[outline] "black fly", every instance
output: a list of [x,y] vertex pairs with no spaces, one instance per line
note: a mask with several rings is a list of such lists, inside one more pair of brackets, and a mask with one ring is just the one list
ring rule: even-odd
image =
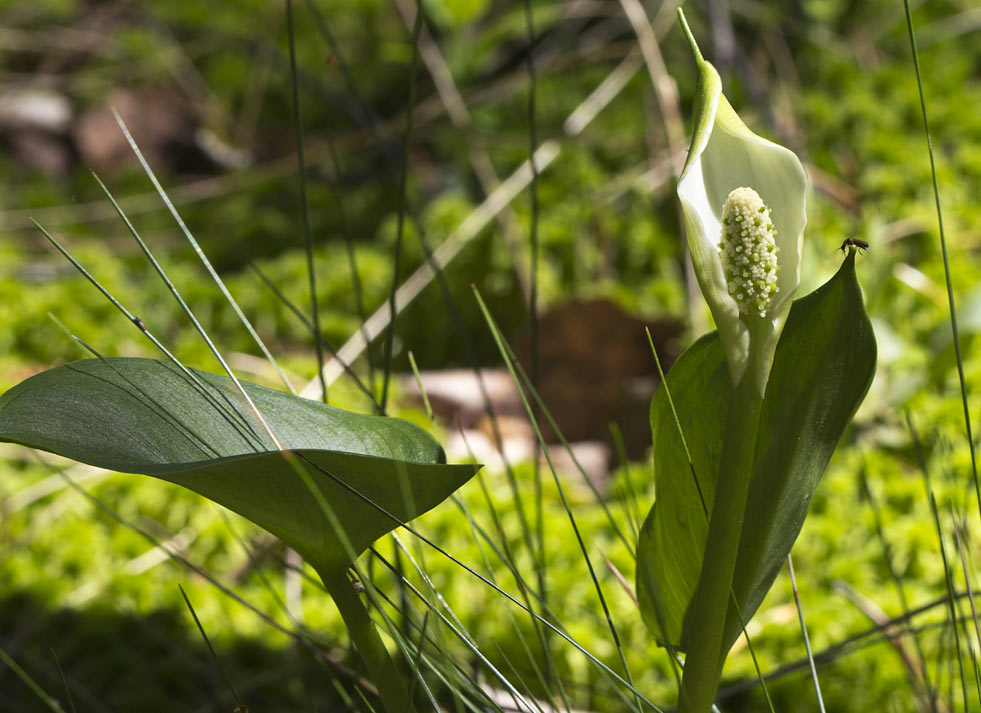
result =
[[869,249],[869,243],[857,238],[850,237],[845,239],[839,249],[845,254],[847,247],[853,247],[864,252]]

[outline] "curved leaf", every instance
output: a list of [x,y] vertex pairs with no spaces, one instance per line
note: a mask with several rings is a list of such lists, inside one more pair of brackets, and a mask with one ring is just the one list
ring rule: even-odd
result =
[[437,505],[477,472],[471,465],[445,465],[445,454],[437,442],[421,428],[400,419],[356,414],[246,382],[242,385],[282,445],[299,458],[293,463],[277,449],[229,378],[195,370],[193,380],[174,365],[147,359],[118,358],[80,361],[39,373],[0,396],[0,440],[19,443],[112,470],[149,475],[187,487],[243,515],[283,539],[320,568],[346,567],[350,562],[338,536],[295,467],[303,466],[328,500],[356,554],[398,525]]
[[[802,526],[812,496],[841,435],[870,387],[875,368],[876,343],[856,278],[853,252],[829,281],[815,292],[794,302],[777,349],[764,400],[733,587],[745,622],[755,613],[784,562]],[[690,465],[664,389],[659,389],[652,402],[656,501],[643,526],[638,546],[637,585],[643,620],[661,643],[685,650],[686,616],[699,576],[713,501],[730,392],[730,377],[717,332],[697,340],[676,362],[666,379],[691,456]],[[724,646],[727,652],[742,630],[739,619],[730,603]]]

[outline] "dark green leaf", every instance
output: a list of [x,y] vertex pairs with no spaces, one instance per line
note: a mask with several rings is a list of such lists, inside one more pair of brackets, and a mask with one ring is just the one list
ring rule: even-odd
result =
[[350,563],[343,546],[295,466],[303,466],[331,504],[356,554],[399,524],[437,505],[477,472],[471,465],[446,465],[443,449],[426,431],[399,419],[356,414],[245,382],[244,388],[283,446],[294,453],[293,464],[277,449],[229,378],[194,370],[196,382],[172,365],[152,360],[120,358],[77,362],[39,373],[0,396],[0,440],[19,443],[113,470],[151,475],[187,487],[235,511],[277,535],[320,567],[343,567]]
[[[849,255],[836,275],[818,290],[794,303],[778,345],[763,404],[751,482],[733,586],[744,619],[748,621],[763,600],[800,531],[813,493],[842,433],[867,392],[876,368],[876,344],[855,274],[854,254]],[[660,642],[685,650],[687,611],[699,577],[708,527],[706,512],[712,510],[731,382],[717,332],[699,339],[680,357],[666,378],[691,455],[690,466],[664,388],[652,400],[651,421],[653,434],[656,502],[644,524],[638,545],[637,584],[643,619]],[[739,618],[730,604],[724,645],[726,652],[742,631]]]

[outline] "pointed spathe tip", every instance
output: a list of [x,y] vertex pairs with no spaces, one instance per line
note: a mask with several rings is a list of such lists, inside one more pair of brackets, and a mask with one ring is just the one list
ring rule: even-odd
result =
[[703,61],[703,57],[688,24],[682,8],[680,6],[677,10],[678,17],[691,48],[697,62]]

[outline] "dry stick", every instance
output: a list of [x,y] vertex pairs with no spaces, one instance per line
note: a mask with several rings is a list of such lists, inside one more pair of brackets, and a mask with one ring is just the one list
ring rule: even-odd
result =
[[[74,54],[81,54],[107,60],[120,60],[124,53],[121,38],[96,30],[77,27],[65,27],[59,28],[52,26],[40,27],[36,30],[10,27],[9,22],[7,27],[0,28],[0,42],[5,51],[15,51],[38,54],[47,59],[56,51]],[[113,14],[119,11],[115,8],[109,7]]]
[[[432,78],[438,94],[454,127],[462,134],[472,128],[472,119],[463,97],[457,88],[450,70],[438,46],[424,23],[418,34],[418,48],[420,55]],[[509,205],[496,216],[506,245],[511,255],[514,271],[526,305],[530,306],[533,315],[536,307],[535,286],[522,266],[521,255],[521,240],[516,212]],[[471,165],[486,196],[491,195],[500,185],[500,180],[487,151],[470,143],[469,154]],[[408,0],[394,0],[407,28],[415,27],[417,7]],[[544,593],[544,581],[540,579],[539,586],[540,592]],[[538,141],[532,140],[532,150]],[[534,170],[532,183],[534,187]],[[539,553],[542,548],[539,542]]]
[[[722,0],[707,0],[709,19],[714,48],[718,63],[716,68],[721,70],[726,77],[734,73],[740,78],[748,94],[751,103],[757,106],[766,117],[771,126],[777,126],[772,103],[767,101],[767,89],[755,67],[737,41],[730,14],[729,3]],[[796,152],[801,147],[794,147]]]
[[[296,161],[293,153],[269,161],[248,171],[239,171],[223,175],[188,182],[173,188],[170,193],[174,205],[184,205],[220,197],[253,185],[294,174]],[[75,223],[93,223],[113,220],[118,216],[112,206],[101,200],[36,209],[31,212],[33,218],[46,225],[57,226]],[[161,209],[159,196],[154,190],[120,198],[119,203],[123,211],[130,216],[156,212]],[[33,223],[23,207],[0,211],[0,229],[11,231],[32,227]],[[322,145],[316,156],[322,156],[324,152]]]
[[669,147],[673,149],[684,145],[684,133],[677,88],[674,81],[667,72],[660,50],[657,37],[639,0],[620,0],[622,7],[637,37],[639,46],[661,109],[664,120],[664,128]]
[[[433,280],[439,270],[444,269],[468,242],[473,238],[493,219],[532,181],[531,163],[527,160],[507,178],[481,205],[477,207],[433,253],[431,260],[424,263],[405,281],[395,294],[394,313],[398,314]],[[567,118],[563,126],[566,134],[571,138],[580,134],[603,108],[618,94],[640,68],[642,62],[637,54],[630,53],[607,77]],[[391,306],[386,304],[374,312],[365,323],[364,329],[354,335],[338,350],[338,356],[327,363],[324,369],[324,378],[328,387],[343,373],[342,363],[351,363],[363,352],[367,345],[387,328],[392,318]],[[544,172],[560,153],[561,145],[553,140],[545,140],[534,153],[535,165],[539,173]],[[308,398],[318,398],[319,383],[312,381],[299,394]]]
[[907,621],[907,630],[904,630],[898,622],[891,620],[877,604],[844,581],[836,581],[832,587],[842,594],[871,621],[880,628],[885,638],[893,647],[903,663],[912,687],[923,708],[935,711],[941,710],[947,712],[945,707],[938,709],[938,703],[934,701],[928,681],[925,662],[918,657],[916,651],[911,649],[905,637],[908,635],[912,637],[911,626]]
[[[878,645],[884,642],[885,638],[872,638],[879,634],[883,634],[883,627],[876,625],[852,635],[813,654],[815,661],[821,665],[829,664],[860,649]],[[946,595],[918,607],[913,611],[896,616],[886,622],[886,626],[908,624],[914,617],[938,607],[946,607],[949,603]],[[808,658],[805,656],[789,663],[783,664],[764,676],[767,681],[777,681],[808,667]],[[758,679],[748,678],[729,684],[719,691],[718,701],[733,698],[760,685]],[[919,633],[947,626],[946,621],[922,625],[912,630]],[[966,591],[955,593],[955,598],[960,599],[967,597]]]
[[[39,500],[62,490],[66,486],[60,474],[54,474],[21,489],[6,498],[5,505],[5,514],[11,514]],[[66,472],[70,474],[75,482],[84,482],[91,479],[101,478],[111,473],[111,471],[86,464],[79,464],[68,468]]]
[[715,60],[727,75],[735,64],[735,59],[737,51],[734,31],[731,17],[726,6],[718,0],[708,0],[708,14],[715,54]]
[[[169,192],[174,206],[198,202],[240,191],[245,187],[267,182],[293,175],[296,169],[296,156],[292,153],[228,174],[192,181],[175,187]],[[33,227],[32,217],[42,224],[53,226],[80,223],[92,223],[116,219],[115,211],[101,200],[83,203],[74,203],[31,210],[30,216],[25,208],[0,210],[0,230],[19,230]],[[156,192],[145,192],[120,199],[120,204],[127,215],[156,212],[161,208]],[[445,110],[439,97],[420,101],[415,110],[416,119],[420,127],[441,117]],[[513,74],[501,78],[474,94],[481,100],[494,102],[515,82]],[[404,115],[400,113],[379,121],[373,125],[379,137],[388,141],[397,137],[398,127],[404,125]],[[330,143],[325,141],[312,141],[306,146],[309,162],[325,165],[330,161]],[[356,130],[333,142],[336,148],[362,144],[367,134],[367,130]],[[661,9],[655,21],[655,28],[659,36],[667,29],[667,24],[658,22],[662,15],[670,16]]]
[[[462,222],[459,227],[433,252],[432,259],[424,263],[399,287],[394,296],[394,314],[400,313],[434,278],[460,251],[477,234],[508,204],[523,190],[530,180],[531,170],[527,160],[486,200]],[[356,333],[338,350],[336,358],[329,360],[324,369],[324,378],[329,388],[344,371],[343,364],[350,364],[363,352],[368,343],[383,333],[390,323],[392,312],[387,303],[375,311],[366,321],[362,330]],[[536,163],[540,168],[551,164],[561,151],[556,141],[545,141],[536,153]],[[299,394],[308,398],[318,398],[320,384],[312,380]]]
[[[678,93],[676,84],[667,72],[654,29],[648,19],[640,0],[620,0],[623,9],[634,31],[658,101],[663,119],[664,130],[670,154],[681,158],[671,163],[672,175],[679,177],[684,157],[685,137]],[[682,234],[682,253],[684,258],[689,310],[689,320],[696,334],[708,331],[708,321],[704,311],[696,306],[703,304],[690,254]]]
[[[461,133],[472,130],[472,117],[460,92],[455,83],[447,63],[427,26],[423,25],[419,37],[419,47],[420,55],[432,78],[438,95],[454,127]],[[526,303],[529,299],[529,277],[521,265],[520,252],[520,239],[517,214],[508,204],[496,217],[502,231],[504,242],[511,254],[516,276]],[[470,142],[469,147],[470,163],[485,195],[490,196],[500,185],[500,179],[486,150]],[[409,0],[395,0],[395,4],[407,27],[411,28],[415,21],[416,6]]]
[[[248,169],[188,182],[173,188],[170,192],[173,205],[183,205],[221,197],[248,187],[291,176],[296,172],[296,157],[293,152]],[[116,216],[116,211],[103,200],[33,209],[29,217],[25,208],[0,210],[0,229],[11,231],[33,227],[32,217],[42,224],[56,226],[77,223],[93,223],[113,220]],[[157,212],[161,209],[157,192],[151,191],[120,198],[119,204],[128,216]],[[329,143],[318,141],[307,146],[307,153],[311,163],[325,164],[329,156]],[[351,142],[361,136],[352,134]]]

